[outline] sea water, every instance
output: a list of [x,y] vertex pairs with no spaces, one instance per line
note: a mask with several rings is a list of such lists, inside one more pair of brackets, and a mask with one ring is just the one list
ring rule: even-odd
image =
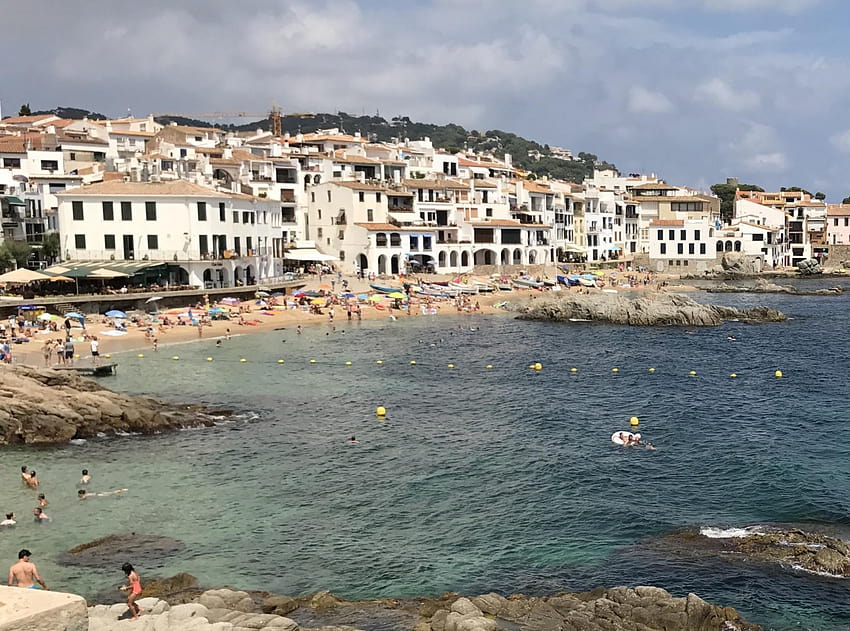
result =
[[[762,524],[803,523],[846,536],[850,521],[850,451],[846,370],[848,297],[702,295],[698,299],[745,307],[767,303],[793,316],[788,323],[695,329],[524,322],[508,316],[422,316],[317,326],[234,337],[216,349],[213,340],[161,347],[117,356],[119,373],[101,383],[116,390],[232,410],[217,426],[160,435],[97,438],[62,447],[5,449],[0,512],[15,511],[20,521],[15,530],[0,532],[0,557],[12,564],[20,547],[28,547],[50,587],[92,596],[123,582],[120,566],[106,572],[57,565],[59,552],[106,534],[137,532],[170,536],[184,542],[186,550],[163,564],[128,558],[145,577],[187,571],[205,583],[295,595],[327,588],[349,599],[435,595],[446,591],[544,594],[619,585],[658,585],[681,597],[692,591],[712,602],[734,606],[747,618],[773,629],[843,630],[850,622],[850,592],[847,581],[714,558],[686,556],[658,545],[659,538],[684,528],[719,536]],[[31,521],[34,493],[20,486],[18,471],[23,463],[37,470],[53,522],[39,526]],[[628,430],[631,416],[640,417],[639,431],[658,451],[618,447],[609,441],[613,431]],[[80,469],[92,472],[91,492],[130,488],[125,495],[76,500]],[[374,416],[377,405],[388,409],[385,419]]]

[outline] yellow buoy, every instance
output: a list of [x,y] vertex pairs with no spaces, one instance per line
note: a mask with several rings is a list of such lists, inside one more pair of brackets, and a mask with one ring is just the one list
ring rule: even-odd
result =
[[213,361],[213,358],[212,357],[208,357],[207,356],[206,361],[211,362]]
[[639,425],[639,418],[635,416],[632,416],[629,421],[631,426],[635,426]]
[[695,376],[697,375],[696,371],[692,370],[689,372],[689,376]]
[[378,406],[376,409],[376,415],[380,417],[386,415],[386,409],[382,406]]
[[783,374],[781,370],[776,370],[774,374],[775,377],[778,378],[782,378],[783,376]]
[[534,364],[533,367],[536,371],[538,371],[542,370],[542,364],[539,362],[538,362]]
[[139,358],[144,358],[144,354],[141,354],[141,353],[136,356]]
[[737,378],[737,374],[736,373],[732,373],[731,375],[730,373],[730,378],[734,379]]
[[651,373],[653,373],[657,370],[654,367],[653,368],[649,368],[648,372]]
[[578,371],[578,369],[574,367],[570,369],[571,374],[572,373],[577,373]]
[[613,368],[612,371],[612,373],[618,373],[619,371],[619,369],[617,368]]
[[286,362],[282,359],[280,359],[276,361],[278,362],[276,363],[280,364],[284,364]]
[[311,364],[315,364],[316,362],[316,360],[314,359],[310,359],[309,362]]
[[103,356],[107,359],[110,359],[111,358],[111,354],[106,354]]
[[74,354],[74,358],[80,358],[80,355],[78,354]]
[[247,359],[245,358],[241,358],[240,361],[240,363],[246,363],[247,361]]
[[347,366],[351,366],[352,364],[352,362],[350,361],[346,361],[345,364]]
[[383,363],[383,361],[381,360],[377,360],[376,363],[378,365],[382,365]]
[[447,367],[449,368],[447,369],[452,369],[454,368],[454,364],[449,363]]
[[485,367],[485,368],[489,370],[494,368],[493,367],[493,366],[489,364]]
[[411,360],[410,363],[411,366],[416,365],[416,361],[415,360]]
[[180,357],[175,355],[176,356],[172,356],[172,360],[175,360],[176,361],[180,359]]

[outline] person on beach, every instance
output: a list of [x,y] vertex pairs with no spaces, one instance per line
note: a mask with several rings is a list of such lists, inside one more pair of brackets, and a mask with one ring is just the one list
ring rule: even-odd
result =
[[74,356],[74,344],[70,335],[66,340],[64,344],[64,348],[65,362],[67,366],[73,366]]
[[91,477],[87,469],[83,469],[81,473],[81,478],[79,483],[83,485],[85,485],[89,483],[91,479]]
[[132,615],[131,620],[138,620],[141,613],[141,609],[135,602],[142,592],[140,577],[133,567],[130,563],[124,563],[122,567],[129,583],[120,587],[120,591],[129,592],[127,602],[128,607]]
[[0,522],[0,527],[8,527],[15,526],[16,524],[15,516],[13,512],[9,512],[11,513],[6,513],[6,518]]
[[8,586],[12,587],[15,586],[26,589],[37,589],[35,582],[41,585],[44,590],[49,589],[45,582],[38,573],[37,569],[34,563],[30,562],[31,552],[26,549],[22,549],[18,554],[18,561],[10,567],[8,578]]
[[96,366],[99,364],[99,344],[97,336],[92,336],[90,343],[91,354],[92,358],[93,365]]
[[48,368],[52,367],[52,360],[54,349],[52,340],[48,339],[44,341],[42,348],[42,353],[44,361],[44,366]]
[[65,359],[64,344],[61,339],[57,339],[54,343],[54,350],[56,355],[57,361],[59,366],[65,365]]
[[25,480],[27,485],[31,488],[38,488],[39,481],[36,477],[36,472],[37,471],[33,470],[29,472],[29,477]]
[[225,334],[225,338],[226,340],[230,340],[231,338],[231,332],[229,328],[227,328]]

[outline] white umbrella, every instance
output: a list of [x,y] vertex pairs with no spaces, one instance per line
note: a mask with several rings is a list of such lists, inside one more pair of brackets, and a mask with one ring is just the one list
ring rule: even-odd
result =
[[155,296],[148,298],[145,302],[146,304],[161,300],[163,298],[160,296]]
[[45,274],[24,268],[19,268],[10,272],[0,275],[0,283],[11,283],[24,284],[35,281],[44,280],[49,280],[52,278]]

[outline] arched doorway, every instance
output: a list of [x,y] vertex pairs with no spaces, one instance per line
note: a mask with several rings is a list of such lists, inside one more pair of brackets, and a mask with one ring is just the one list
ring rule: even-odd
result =
[[503,249],[501,253],[501,261],[500,261],[502,265],[506,265],[510,264],[510,250],[508,249]]
[[537,256],[537,252],[534,250],[530,250],[528,256],[529,265],[530,264],[536,264]]
[[386,274],[386,256],[382,254],[378,258],[378,265],[377,274]]
[[237,286],[244,284],[243,274],[243,270],[241,266],[236,266],[233,273],[234,277],[234,285]]
[[474,264],[477,265],[487,265],[487,266],[495,264],[496,257],[495,253],[491,250],[487,249],[483,249],[478,251],[474,255]]
[[365,274],[368,269],[368,259],[365,254],[362,253],[357,256],[357,264],[360,270]]
[[463,251],[461,255],[461,267],[467,267],[469,266],[469,262],[470,256],[469,251]]
[[458,255],[457,251],[453,251],[450,253],[449,260],[449,264],[451,268],[457,268],[458,266]]
[[725,246],[725,250],[726,252],[730,252],[733,250],[733,246],[732,241],[726,241]]
[[446,267],[447,256],[445,251],[440,251],[438,255],[438,268],[442,268]]
[[721,241],[717,241],[716,246],[716,252],[723,252],[723,242]]
[[256,284],[256,275],[252,265],[248,265],[245,269],[245,285],[251,285]]
[[741,241],[735,241],[734,246],[734,251],[739,252],[741,251],[742,245]]
[[213,178],[221,183],[224,187],[229,188],[231,187],[233,180],[233,176],[227,171],[223,169],[215,169],[213,172]]
[[212,270],[210,268],[206,268],[203,272],[203,277],[204,288],[211,288],[215,286],[214,283]]
[[399,274],[399,255],[392,255],[390,263],[391,274]]
[[521,265],[522,263],[522,250],[518,248],[515,248],[513,254],[513,264],[516,265]]

